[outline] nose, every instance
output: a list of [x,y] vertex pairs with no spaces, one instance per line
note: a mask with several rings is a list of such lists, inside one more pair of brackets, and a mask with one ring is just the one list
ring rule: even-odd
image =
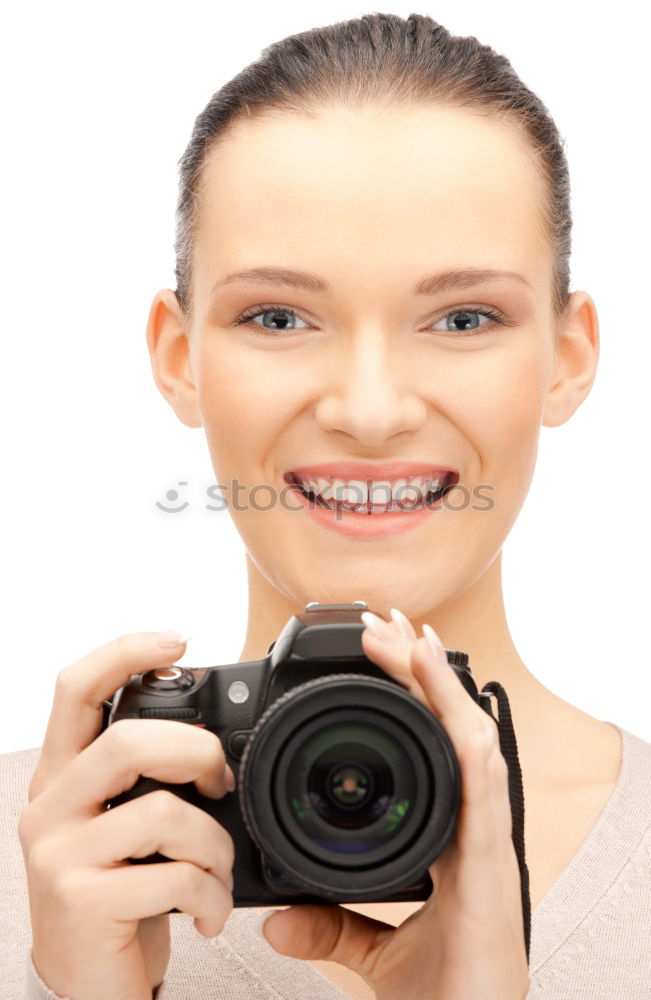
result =
[[406,354],[400,355],[400,345],[390,344],[390,335],[384,336],[375,329],[367,329],[345,341],[345,357],[339,359],[337,375],[322,393],[315,409],[316,418],[323,430],[341,432],[355,439],[358,444],[375,447],[402,433],[415,432],[423,425],[427,417],[427,405],[414,387],[418,381],[418,374]]

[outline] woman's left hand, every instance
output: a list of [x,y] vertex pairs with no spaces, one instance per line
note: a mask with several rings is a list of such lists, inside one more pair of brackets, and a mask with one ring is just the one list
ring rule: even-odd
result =
[[[434,887],[429,899],[398,927],[367,917],[339,905],[299,904],[273,915],[264,923],[264,937],[277,952],[303,960],[331,960],[352,969],[373,989],[377,1000],[518,1000],[525,1000],[529,987],[519,868],[512,840],[512,818],[508,789],[508,768],[499,748],[496,722],[470,697],[449,665],[444,649],[435,633],[425,625],[425,636],[418,638],[409,620],[399,613],[390,623],[365,611],[362,644],[365,655],[406,688],[439,719],[452,741],[461,768],[461,802],[455,834],[428,870]],[[382,631],[383,640],[372,633],[370,623]]]

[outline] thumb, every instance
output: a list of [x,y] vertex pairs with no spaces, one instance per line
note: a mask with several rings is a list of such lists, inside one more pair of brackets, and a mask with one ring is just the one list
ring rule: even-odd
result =
[[263,934],[268,943],[278,952],[293,958],[308,960],[317,959],[334,961],[351,969],[363,978],[368,980],[382,946],[395,930],[393,925],[364,916],[339,905],[301,904],[273,914],[264,921]]

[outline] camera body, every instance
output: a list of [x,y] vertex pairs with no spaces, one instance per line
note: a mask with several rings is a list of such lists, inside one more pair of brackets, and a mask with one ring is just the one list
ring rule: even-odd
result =
[[[307,604],[303,612],[291,617],[264,659],[193,669],[172,665],[136,675],[105,704],[104,727],[124,718],[166,718],[204,727],[217,734],[237,781],[236,791],[217,799],[201,795],[194,784],[172,784],[141,777],[134,787],[109,801],[108,808],[163,787],[210,813],[231,834],[235,847],[233,906],[248,907],[314,903],[424,901],[432,894],[432,883],[427,869],[441,853],[455,829],[460,801],[460,767],[451,741],[440,721],[401,685],[365,656],[361,644],[363,600],[346,604]],[[446,650],[448,662],[470,696],[490,714],[489,697],[478,693],[465,652]],[[149,863],[171,860],[158,853],[130,862]]]

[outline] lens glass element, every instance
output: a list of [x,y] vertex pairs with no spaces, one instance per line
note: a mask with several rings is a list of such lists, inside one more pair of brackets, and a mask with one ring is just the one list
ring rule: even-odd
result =
[[[354,713],[358,721],[327,721],[328,712],[318,720],[320,724],[300,739],[291,740],[291,759],[285,771],[285,792],[288,809],[302,841],[308,840],[322,851],[351,855],[373,852],[383,848],[402,832],[413,811],[418,789],[416,772],[406,745],[400,738],[400,729],[395,722],[384,724],[382,714],[361,708]],[[405,730],[406,741],[413,753],[413,742]]]

